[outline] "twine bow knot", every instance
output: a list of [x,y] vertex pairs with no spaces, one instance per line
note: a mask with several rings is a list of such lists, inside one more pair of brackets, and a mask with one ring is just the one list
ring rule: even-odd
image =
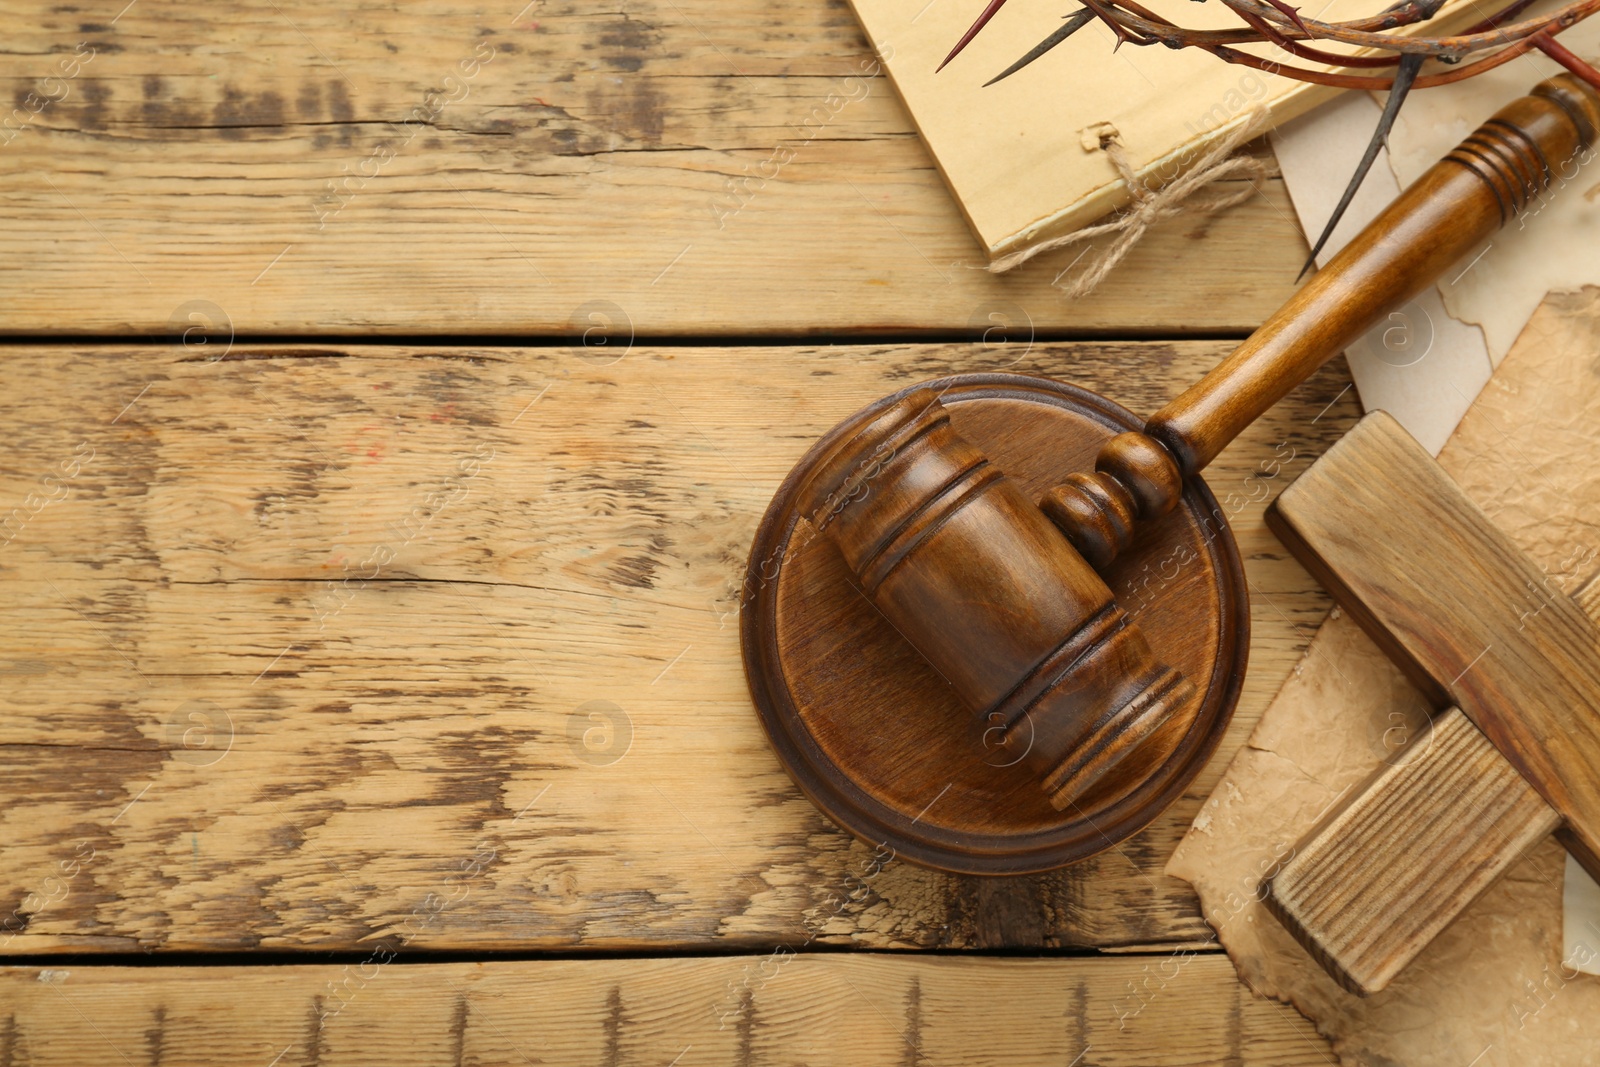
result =
[[[1043,253],[1113,234],[1116,238],[1067,284],[1061,284],[1089,249],[1056,275],[1052,283],[1074,298],[1089,295],[1155,224],[1182,214],[1208,214],[1242,203],[1257,192],[1255,181],[1270,176],[1267,166],[1259,159],[1231,155],[1242,145],[1267,129],[1267,109],[1258,107],[1232,133],[1213,144],[1189,169],[1168,185],[1153,189],[1138,177],[1114,132],[1101,136],[1100,144],[1130,192],[1132,204],[1112,220],[1043,241],[997,259],[986,268],[993,273],[1005,273]],[[1250,184],[1234,191],[1199,198],[1194,195],[1216,181],[1241,178]]]

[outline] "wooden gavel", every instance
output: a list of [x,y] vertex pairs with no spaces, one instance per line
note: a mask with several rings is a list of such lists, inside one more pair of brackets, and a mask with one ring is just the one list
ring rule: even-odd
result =
[[1193,685],[1160,660],[1097,572],[1133,542],[1137,527],[1173,510],[1185,488],[1241,431],[1301,382],[1516,215],[1593,142],[1600,131],[1600,93],[1572,76],[1562,74],[1503,108],[1410,187],[1224,361],[1149,420],[1141,432],[1122,433],[1105,443],[1091,473],[1073,473],[1034,503],[954,428],[934,389],[914,390],[841,441],[819,464],[802,497],[802,513],[836,544],[869,599],[987,724],[995,745],[1038,776],[1053,806],[1064,809],[1129,756],[1194,694]]

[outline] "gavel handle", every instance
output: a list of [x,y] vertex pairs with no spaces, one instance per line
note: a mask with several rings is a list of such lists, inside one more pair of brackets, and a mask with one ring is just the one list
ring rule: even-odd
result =
[[1142,433],[1125,433],[1109,441],[1097,457],[1095,473],[1076,473],[1046,494],[1039,504],[1093,567],[1102,568],[1132,542],[1137,523],[1171,511],[1181,496],[1184,479],[1199,473],[1247,426],[1339,352],[1436,280],[1446,269],[1502,227],[1558,177],[1569,181],[1600,130],[1600,93],[1570,74],[1542,81],[1531,93],[1508,104],[1412,185],[1226,359],[1149,420]]

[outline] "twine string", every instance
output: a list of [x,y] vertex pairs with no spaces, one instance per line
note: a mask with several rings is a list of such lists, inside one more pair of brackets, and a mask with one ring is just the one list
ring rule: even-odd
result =
[[[1043,241],[997,259],[986,268],[993,273],[1005,273],[1044,253],[1113,234],[1116,238],[1065,285],[1062,281],[1084,255],[1057,274],[1052,283],[1073,298],[1089,295],[1155,224],[1183,214],[1209,214],[1241,203],[1257,193],[1256,181],[1270,176],[1267,166],[1257,158],[1232,156],[1240,146],[1260,135],[1268,127],[1267,109],[1258,106],[1236,130],[1210,147],[1192,166],[1174,181],[1155,190],[1137,176],[1121,143],[1113,135],[1102,139],[1101,145],[1132,196],[1132,204],[1112,220]],[[1242,189],[1203,197],[1195,195],[1215,182],[1230,179],[1248,182]]]

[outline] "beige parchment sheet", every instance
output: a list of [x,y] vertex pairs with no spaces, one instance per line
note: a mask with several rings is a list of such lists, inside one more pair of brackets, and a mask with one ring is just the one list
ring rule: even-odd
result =
[[[1367,406],[1387,409],[1430,451],[1437,452],[1547,292],[1600,284],[1600,166],[1591,152],[1570,161],[1554,161],[1558,173],[1552,187],[1517,220],[1450,270],[1420,298],[1390,316],[1347,353],[1358,392]],[[1455,84],[1412,93],[1386,143],[1319,261],[1324,263],[1395,197],[1496,110],[1562,68],[1541,55],[1531,53],[1483,75]],[[1309,236],[1321,233],[1378,121],[1384,94],[1349,93],[1273,131],[1272,144],[1302,229]],[[1562,41],[1579,54],[1600,60],[1600,19],[1590,19],[1562,35]]]
[[[1557,181],[1521,218],[1472,254],[1414,302],[1394,314],[1346,352],[1358,393],[1366,407],[1388,410],[1428,449],[1437,454],[1547,292],[1600,284],[1600,169],[1595,152],[1558,163]],[[1321,259],[1323,263],[1393,198],[1497,108],[1561,68],[1543,56],[1530,54],[1480,77],[1446,87],[1416,92],[1407,102],[1389,140]],[[1273,132],[1273,145],[1303,231],[1320,233],[1379,117],[1381,97],[1350,92]],[[1568,953],[1579,950],[1579,938],[1600,936],[1600,886],[1572,860],[1565,870],[1565,919]],[[1600,57],[1600,20],[1590,20],[1563,34],[1564,44],[1593,61]],[[1583,966],[1589,973],[1600,974],[1599,958]],[[1529,13],[1549,7],[1545,0]]]
[[[1351,621],[1336,611],[1321,629],[1169,862],[1167,872],[1195,884],[1205,913],[1247,984],[1260,994],[1290,1001],[1313,1021],[1346,1063],[1390,1067],[1546,1067],[1600,1064],[1600,978],[1577,972],[1576,964],[1600,958],[1600,930],[1582,930],[1563,960],[1563,852],[1551,839],[1517,864],[1438,937],[1387,989],[1364,1000],[1337,987],[1256,899],[1259,883],[1320,815],[1426,727],[1426,706],[1418,693]],[[1600,507],[1600,287],[1552,295],[1542,304],[1439,456],[1441,464],[1519,545],[1552,573],[1575,575],[1565,586],[1593,616],[1600,614]]]
[[[1549,161],[1556,174],[1549,188],[1459,269],[1449,273],[1439,286],[1446,309],[1457,319],[1483,328],[1491,360],[1498,366],[1547,292],[1600,283],[1600,151],[1591,149],[1569,160]],[[1408,186],[1503,104],[1528,90],[1538,79],[1562,72],[1554,62],[1533,54],[1447,88],[1447,92],[1420,91],[1407,101],[1389,141],[1389,160],[1399,184]],[[1600,19],[1590,19],[1562,35],[1561,41],[1580,55],[1600,62]]]

